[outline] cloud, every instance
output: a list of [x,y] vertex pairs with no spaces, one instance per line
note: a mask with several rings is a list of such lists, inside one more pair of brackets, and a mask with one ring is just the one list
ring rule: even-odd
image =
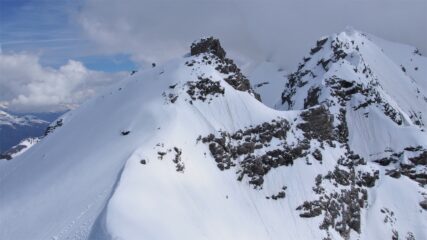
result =
[[[347,25],[389,40],[410,44],[421,49],[421,53],[427,53],[427,1],[421,0],[265,0],[89,0],[86,1],[75,1],[71,4],[58,3],[52,5],[50,1],[43,4],[35,3],[13,6],[0,17],[4,23],[3,40],[3,54],[0,46],[0,107],[5,106],[16,111],[43,111],[60,110],[76,106],[89,97],[119,79],[122,75],[90,70],[80,62],[66,59],[75,58],[82,60],[91,55],[112,56],[116,54],[130,55],[133,60],[141,64],[166,60],[187,53],[191,42],[202,37],[212,35],[220,38],[228,54],[243,61],[261,61],[269,59],[288,69],[295,67],[319,37],[344,30]],[[38,53],[39,55],[25,53],[13,54],[24,50]],[[55,66],[62,65],[54,68],[44,67],[48,63]]]
[[0,30],[0,42],[3,48],[3,53],[22,52],[22,51],[36,53],[41,56],[41,63],[58,66],[67,62],[69,58],[77,58],[83,55],[91,54],[93,46],[80,35],[80,25],[76,21],[72,21],[74,14],[78,11],[81,0],[65,1],[37,0],[0,0],[1,9],[0,20],[1,25]]
[[147,0],[89,0],[83,5],[78,19],[88,37],[96,42],[104,51],[112,53],[120,52],[132,54],[134,60],[142,62],[167,59],[187,52],[191,42],[203,36],[212,35],[219,37],[228,51],[252,60],[275,59],[286,67],[294,67],[319,37],[344,30],[347,25],[390,40],[414,45],[427,53],[427,16],[425,12],[427,1],[419,0],[321,0],[282,1],[226,0],[185,0],[175,1],[161,0],[157,1]]
[[28,112],[58,111],[76,107],[82,102],[92,96],[98,91],[112,84],[122,78],[125,73],[108,74],[103,72],[88,70],[81,62],[70,60],[65,64],[56,69],[48,67],[44,67],[39,63],[39,56],[23,53],[17,54],[0,54],[0,105],[14,111]]

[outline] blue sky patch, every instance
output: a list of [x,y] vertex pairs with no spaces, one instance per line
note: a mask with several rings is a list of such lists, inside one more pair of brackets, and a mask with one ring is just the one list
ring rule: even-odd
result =
[[77,60],[83,62],[87,68],[94,70],[109,72],[130,71],[137,69],[137,67],[133,61],[131,60],[129,55],[125,54],[119,54],[115,55],[97,55],[81,57],[76,59]]
[[36,54],[40,56],[40,62],[43,66],[47,66],[57,68],[67,63],[69,59],[80,61],[89,69],[108,72],[130,71],[136,68],[135,64],[130,60],[129,55],[122,54],[114,55],[99,55],[92,43],[82,36],[80,27],[75,18],[81,6],[82,0],[0,0],[0,46],[3,53],[16,53],[23,52]]

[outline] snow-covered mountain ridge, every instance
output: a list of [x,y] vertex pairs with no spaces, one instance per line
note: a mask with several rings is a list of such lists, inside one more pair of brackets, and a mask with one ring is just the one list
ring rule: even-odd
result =
[[27,151],[11,161],[0,162],[0,193],[0,215],[0,239],[315,239],[427,239],[426,164],[427,137],[424,125],[416,121],[426,114],[423,101],[425,81],[420,75],[408,75],[372,41],[358,32],[345,32],[321,40],[297,71],[291,75],[277,107],[287,111],[270,109],[264,105],[248,81],[215,39],[204,39],[192,45],[191,55],[134,74],[108,91],[63,116],[60,124],[54,124],[46,137]]
[[[355,31],[349,31],[319,40],[316,47],[311,50],[310,56],[304,58],[304,63],[300,64],[298,71],[291,76],[288,87],[282,97],[282,102],[287,104],[288,108],[305,108],[317,103],[315,96],[320,93],[317,86],[326,85],[331,88],[340,90],[346,88],[351,90],[342,92],[343,96],[359,94],[358,104],[354,103],[356,109],[364,108],[372,104],[380,105],[383,112],[399,125],[404,121],[408,124],[414,124],[424,127],[423,120],[427,106],[427,100],[426,93],[421,90],[426,75],[418,75],[406,72],[406,68],[402,65],[399,66],[383,52],[385,52],[365,35]],[[301,89],[307,82],[311,83],[305,87],[306,91],[299,91],[299,94],[309,94],[312,98],[307,98],[304,104],[300,102],[290,103],[289,99],[295,92],[295,84]],[[414,68],[415,72],[425,72],[424,66]],[[329,94],[323,94],[320,102],[325,102]],[[413,54],[412,58],[419,58],[418,52],[409,52]],[[335,84],[340,84],[340,86],[331,86]]]
[[[398,65],[384,53],[383,49],[364,34],[354,31],[347,31],[340,34],[319,40],[315,48],[311,50],[309,57],[305,57],[303,62],[295,73],[291,74],[286,88],[282,95],[281,107],[287,109],[302,109],[319,104],[324,104],[335,114],[337,119],[345,120],[350,148],[362,155],[366,159],[384,163],[399,162],[395,160],[405,154],[414,155],[413,151],[407,151],[407,149],[419,149],[418,154],[424,154],[426,141],[424,132],[426,128],[423,119],[427,117],[427,95],[422,86],[425,81],[424,75],[408,74],[403,65]],[[414,71],[425,71],[424,58],[419,56],[415,49],[407,49],[411,57],[410,61],[420,65]],[[416,171],[422,183],[427,183],[427,178],[423,174],[425,169],[420,172]],[[382,40],[381,43],[387,47],[391,44]],[[403,51],[401,60],[406,58]],[[395,47],[388,50],[393,54],[392,49],[399,49]],[[367,136],[360,133],[365,132]]]

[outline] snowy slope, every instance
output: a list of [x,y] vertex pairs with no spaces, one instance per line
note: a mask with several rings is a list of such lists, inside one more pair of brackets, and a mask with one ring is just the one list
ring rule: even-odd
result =
[[[367,239],[390,238],[398,233],[401,237],[413,236],[417,239],[427,239],[427,214],[420,204],[427,195],[426,189],[410,178],[410,174],[402,171],[400,178],[386,176],[387,169],[399,162],[384,166],[362,158],[366,152],[353,152],[352,148],[365,151],[354,138],[356,126],[363,132],[365,142],[370,140],[365,133],[371,125],[364,120],[356,120],[360,115],[355,111],[354,123],[339,117],[341,108],[347,108],[347,114],[351,114],[351,105],[320,104],[322,99],[308,108],[300,98],[305,98],[307,90],[291,86],[296,91],[290,98],[294,110],[285,111],[273,110],[257,100],[258,96],[249,82],[214,39],[205,39],[192,45],[190,55],[135,74],[75,110],[68,112],[50,128],[49,134],[26,152],[12,160],[0,162],[0,239],[280,239]],[[383,105],[369,107],[369,116],[382,117],[391,129],[407,128],[403,143],[394,141],[399,148],[405,144],[420,144],[420,148],[406,150],[398,161],[410,161],[422,155],[427,138],[421,126],[411,124],[411,119],[405,115],[405,124],[398,125],[383,113]],[[325,99],[340,100],[331,97],[329,87],[323,86]],[[399,106],[400,101],[391,105],[404,112],[406,105]],[[348,140],[343,132],[344,122],[348,127]],[[424,171],[421,158],[418,171]],[[358,103],[358,99],[345,100]],[[323,79],[312,82],[320,84]]]
[[391,42],[372,36],[368,35],[368,38],[380,47],[386,56],[387,55],[397,65],[401,67],[402,71],[413,81],[414,81],[424,94],[427,92],[427,58],[421,54],[419,50],[411,46],[406,45],[398,43]]

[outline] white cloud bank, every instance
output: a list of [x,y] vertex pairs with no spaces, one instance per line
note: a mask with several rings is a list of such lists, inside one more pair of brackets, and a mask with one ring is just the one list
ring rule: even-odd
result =
[[[78,21],[86,36],[77,36],[92,40],[93,51],[104,55],[120,53],[131,54],[132,59],[140,63],[165,60],[188,52],[190,43],[200,37],[213,35],[220,38],[227,52],[234,58],[238,57],[256,62],[271,59],[286,68],[295,67],[302,57],[306,55],[317,39],[324,35],[341,31],[348,26],[394,41],[410,44],[420,48],[422,53],[427,53],[427,0],[269,0],[89,0],[84,2],[73,19]],[[121,78],[121,74],[110,74],[89,70],[81,62],[71,61],[57,69],[41,66],[39,56],[28,54],[0,54],[0,107],[5,106],[15,111],[52,111],[75,107],[101,89]]]
[[78,105],[101,89],[115,82],[124,77],[124,73],[120,73],[112,74],[94,71],[87,69],[81,62],[70,60],[64,65],[56,69],[44,67],[39,63],[39,56],[23,53],[17,54],[0,54],[0,105],[14,111],[29,112],[58,111],[73,108]]
[[423,0],[276,0],[136,0],[88,0],[84,4],[79,15],[79,20],[89,38],[95,41],[104,51],[113,53],[122,52],[132,54],[136,61],[148,61],[163,60],[186,52],[191,42],[203,36],[212,35],[219,37],[227,50],[256,61],[269,58],[282,63],[284,67],[294,67],[319,37],[344,30],[346,26],[352,26],[356,29],[370,33],[386,39],[413,45],[420,48],[422,52],[427,53],[427,1]]

